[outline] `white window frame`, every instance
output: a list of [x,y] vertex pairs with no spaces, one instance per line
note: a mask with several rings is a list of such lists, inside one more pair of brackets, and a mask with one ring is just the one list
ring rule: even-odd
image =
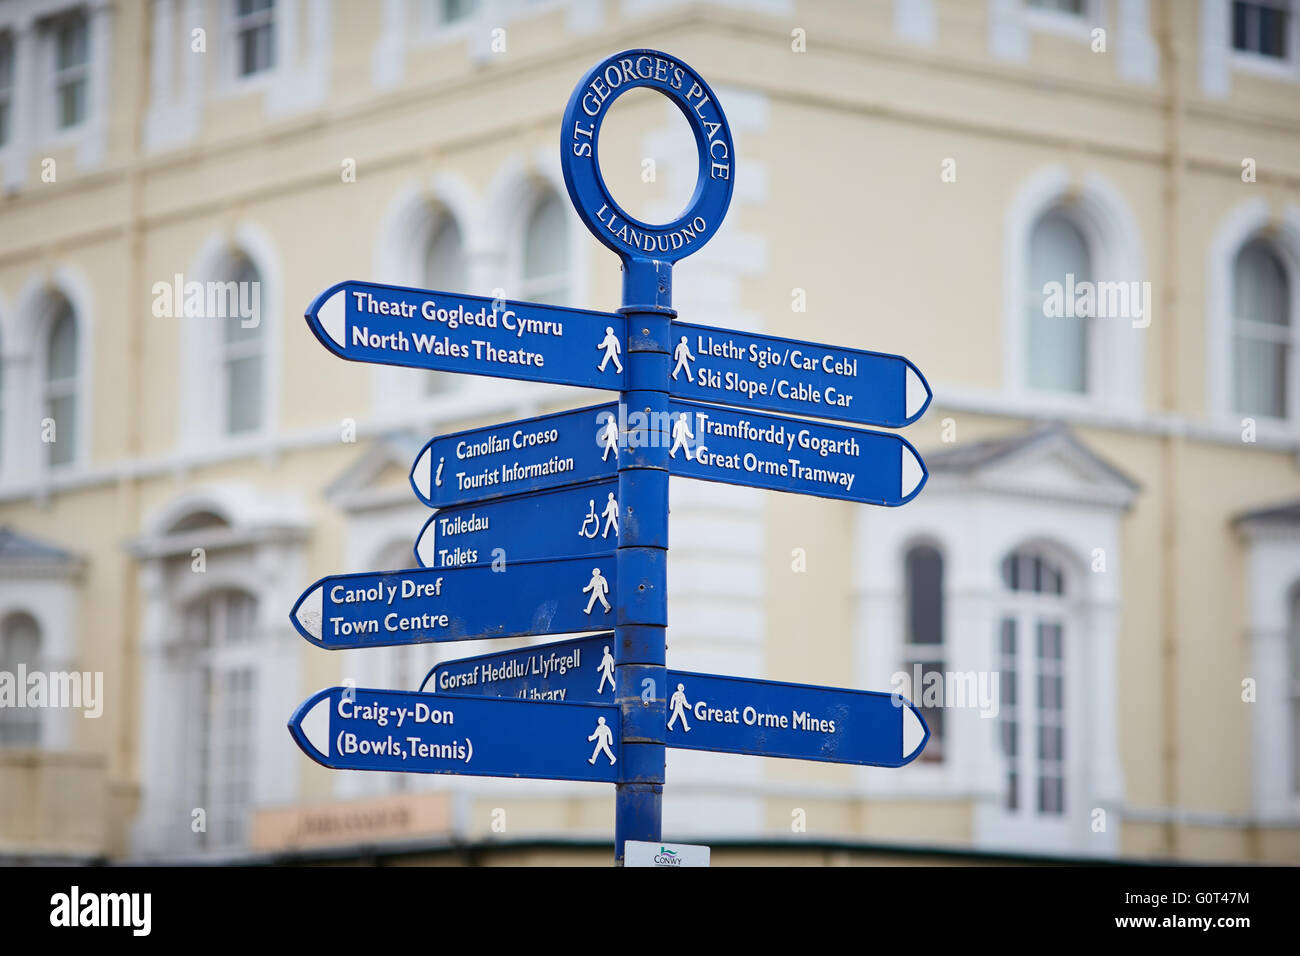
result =
[[[1031,289],[1027,280],[1022,288],[1021,308],[1024,344],[1018,376],[1025,393],[1071,404],[1089,404],[1104,399],[1105,357],[1102,337],[1106,331],[1101,323],[1125,320],[1101,319],[1094,316],[1084,318],[1084,389],[1080,391],[1032,386],[1029,381],[1029,348],[1028,315],[1030,307],[1036,304],[1041,312],[1046,298],[1042,289]],[[1024,253],[1026,279],[1033,254],[1032,237],[1039,223],[1048,216],[1058,216],[1067,220],[1082,236],[1090,272],[1086,277],[1075,277],[1076,281],[1097,281],[1099,251],[1102,244],[1102,237],[1089,219],[1062,202],[1045,208],[1030,224]],[[1054,279],[1064,284],[1067,278],[1063,275]]]
[[[71,457],[67,461],[56,463],[51,460],[53,448],[44,448],[44,466],[47,471],[58,472],[77,468],[81,461],[81,454],[84,443],[82,432],[82,420],[85,402],[80,380],[81,368],[82,331],[75,306],[71,301],[60,295],[50,300],[46,307],[50,311],[46,318],[42,336],[42,348],[39,355],[40,407],[41,419],[53,418],[53,403],[62,398],[72,398],[74,413],[74,438]],[[65,316],[58,314],[54,309],[62,309],[65,303],[68,311],[65,318],[72,323],[75,339],[74,357],[76,368],[71,378],[52,380],[49,371],[53,348],[55,327]],[[58,447],[58,422],[55,418],[55,438],[54,447]]]
[[[901,656],[905,628],[903,554],[917,540],[937,542],[945,559],[946,604],[945,667],[958,675],[997,673],[999,612],[1007,604],[1000,563],[1013,550],[1039,546],[1070,571],[1074,628],[1067,643],[1071,682],[1065,699],[1071,725],[1085,735],[1065,757],[1081,762],[1070,775],[1075,796],[1069,806],[1105,809],[1109,818],[1106,831],[1093,832],[1089,814],[1071,814],[1042,828],[1004,813],[998,716],[983,716],[977,707],[950,708],[945,712],[946,758],[941,764],[915,761],[897,771],[856,770],[859,786],[870,799],[945,801],[970,809],[972,845],[984,850],[1025,852],[1027,826],[1036,836],[1035,852],[1109,857],[1119,853],[1125,782],[1120,762],[1118,723],[1124,715],[1118,693],[1117,663],[1122,572],[1121,517],[1137,492],[1064,439],[1047,437],[996,463],[969,473],[933,469],[926,494],[904,510],[861,509],[856,517],[853,579],[855,591],[854,686],[888,689]],[[1107,574],[1089,574],[1084,563],[1095,547],[1107,554]]]
[[[194,793],[195,804],[204,808],[207,814],[206,829],[197,836],[200,849],[206,851],[225,851],[243,849],[247,841],[247,818],[234,839],[227,838],[221,828],[240,805],[230,804],[219,794],[230,768],[220,761],[230,744],[227,734],[224,680],[233,674],[248,673],[253,678],[251,710],[257,715],[256,697],[260,675],[258,664],[261,642],[256,631],[237,643],[226,642],[222,633],[224,621],[219,620],[208,634],[206,646],[193,645],[186,630],[195,607],[209,601],[217,601],[218,618],[229,614],[231,595],[246,598],[252,604],[252,617],[255,625],[259,612],[257,595],[239,587],[214,587],[193,598],[180,608],[180,641],[173,646],[187,661],[186,681],[194,683],[188,698],[194,708],[183,715],[186,721],[185,748],[193,759],[192,780],[198,788]],[[249,755],[239,771],[245,775],[251,796],[243,812],[251,812],[256,803],[253,798],[256,754],[251,750],[257,746],[254,721],[250,721],[248,737]]]
[[[3,342],[9,381],[6,385],[5,406],[7,420],[0,436],[5,443],[0,479],[6,489],[46,494],[51,486],[80,481],[90,467],[91,437],[93,433],[93,303],[88,282],[78,269],[64,265],[48,273],[32,273],[18,299],[15,322]],[[28,423],[39,423],[47,415],[47,366],[56,305],[64,299],[71,308],[77,336],[76,394],[75,399],[77,425],[72,460],[52,467],[46,447],[33,454]]]
[[[1226,215],[1214,235],[1207,251],[1207,325],[1208,417],[1224,429],[1239,434],[1244,418],[1254,418],[1258,436],[1294,441],[1300,429],[1300,205],[1283,206],[1279,213],[1263,198],[1240,203]],[[1234,291],[1236,257],[1249,242],[1262,236],[1269,240],[1271,249],[1283,266],[1288,284],[1290,312],[1289,325],[1292,345],[1287,368],[1286,417],[1280,418],[1239,413],[1235,408],[1234,357],[1236,325]]]
[[[186,461],[208,460],[259,451],[275,436],[279,427],[281,352],[279,317],[283,283],[274,244],[261,228],[245,222],[230,233],[216,233],[209,236],[183,277],[188,282],[233,282],[241,259],[246,259],[256,271],[261,284],[259,342],[262,359],[262,407],[259,428],[232,434],[227,430],[225,345],[220,321],[240,321],[236,319],[215,320],[203,317],[182,317],[181,370],[188,387],[181,391],[177,442]],[[212,408],[220,409],[220,415],[212,415]]]
[[1300,83],[1300,9],[1294,3],[1290,18],[1287,57],[1282,59],[1236,49],[1233,43],[1233,0],[1200,0],[1200,82],[1202,90],[1211,97],[1222,99],[1230,94],[1234,74],[1239,72],[1290,83]]
[[[489,295],[494,284],[481,267],[481,205],[473,189],[462,178],[442,172],[427,182],[413,181],[407,184],[391,204],[379,228],[372,269],[377,281],[416,288],[427,288],[427,263],[429,246],[448,220],[454,222],[460,233],[461,252],[465,269],[464,288],[439,291]],[[509,382],[492,380],[477,376],[446,374],[447,389],[429,391],[426,385],[430,377],[441,373],[376,365],[372,371],[372,404],[381,415],[395,415],[416,408],[432,422],[444,421],[465,412],[464,396],[481,392],[489,386],[509,386]]]
[[[420,240],[420,280],[411,284],[419,288],[434,289],[442,282],[434,283],[428,273],[429,259],[435,242],[449,229],[456,229],[462,274],[453,288],[437,289],[441,291],[454,293],[467,291],[469,279],[469,261],[465,229],[450,210],[440,206],[431,210]],[[421,399],[443,397],[460,391],[467,376],[437,371],[425,371],[421,377]]]
[[[1238,257],[1248,244],[1262,239],[1281,268],[1286,286],[1288,313],[1286,324],[1276,324],[1243,318],[1235,314],[1236,288],[1236,256],[1233,263],[1232,292],[1233,312],[1230,316],[1230,341],[1234,353],[1230,358],[1230,375],[1234,377],[1230,384],[1230,399],[1233,413],[1242,417],[1264,418],[1281,424],[1300,421],[1300,323],[1300,308],[1295,301],[1297,294],[1296,281],[1300,274],[1294,263],[1289,264],[1286,252],[1278,244],[1260,235],[1250,239],[1238,249]],[[1235,351],[1239,330],[1245,330],[1251,340],[1285,347],[1287,359],[1284,370],[1283,393],[1283,412],[1281,416],[1261,415],[1237,409],[1235,403],[1237,389]]]
[[[50,33],[50,55],[51,103],[55,134],[79,130],[87,124],[90,110],[91,56],[91,29],[90,18],[83,9],[61,14],[49,21],[47,27]],[[81,62],[68,67],[60,67],[57,62],[57,33],[60,21],[79,20],[84,35],[85,59]],[[65,85],[78,82],[82,83],[82,101],[81,114],[74,123],[62,125],[57,115],[60,102],[59,90]]]
[[525,277],[526,247],[529,226],[546,202],[552,200],[560,204],[560,209],[565,210],[564,193],[553,190],[549,185],[536,187],[515,224],[511,261],[512,282],[508,290],[509,297],[529,301],[535,301],[535,288],[562,284],[564,293],[557,305],[572,306],[576,296],[572,250],[572,236],[573,226],[566,216],[561,219],[563,231],[560,241],[563,248],[565,266],[562,271],[539,276]]
[[[81,583],[84,575],[84,560],[75,557],[51,562],[40,560],[6,561],[0,565],[0,626],[14,613],[26,614],[36,621],[40,642],[40,668],[46,672],[82,670],[79,652]],[[83,711],[70,708],[45,708],[40,711],[41,723],[39,748],[46,752],[73,751],[77,745],[75,729],[83,719]]]
[[[226,590],[247,592],[256,599],[253,640],[218,649],[212,660],[222,668],[250,667],[254,670],[255,720],[252,741],[250,809],[288,804],[300,797],[298,752],[280,722],[265,717],[291,712],[308,691],[300,682],[300,640],[279,608],[291,606],[308,574],[303,550],[309,527],[305,503],[297,493],[273,494],[245,483],[192,486],[184,495],[145,515],[143,534],[128,544],[128,551],[138,562],[141,597],[139,749],[141,789],[139,810],[134,824],[133,853],[145,859],[223,858],[246,851],[247,847],[207,846],[190,827],[202,777],[196,772],[194,680],[196,655],[185,652],[185,611],[207,595]],[[213,513],[225,524],[172,531],[195,513]],[[193,573],[193,548],[204,547],[205,573]]]
[[[13,680],[17,680],[17,665],[21,664],[29,673],[46,671],[46,642],[39,619],[26,609],[14,608],[0,616],[0,668],[9,671]],[[0,748],[25,748],[40,749],[46,745],[44,715],[51,709],[5,707],[0,709],[0,727],[25,726],[34,728],[35,741],[26,742],[10,742],[4,735],[0,735]],[[36,651],[34,659],[16,661],[9,658],[8,653],[9,627],[15,617],[26,617],[32,624],[36,639]],[[16,685],[20,694],[24,692],[22,685]]]
[[474,23],[483,13],[487,0],[469,0],[473,8],[465,15],[456,19],[446,19],[442,9],[447,0],[415,0],[416,36],[421,42],[450,42],[461,37],[468,36]]
[[[218,346],[213,356],[217,366],[214,373],[218,404],[221,435],[227,440],[236,441],[247,436],[262,434],[267,430],[266,416],[268,403],[265,391],[268,386],[266,327],[264,314],[259,310],[259,325],[255,335],[230,341],[225,338],[226,327],[218,328]],[[259,387],[261,391],[257,426],[233,432],[230,417],[230,388],[233,363],[250,358],[261,359]],[[227,281],[238,282],[245,261],[256,271],[257,265],[242,251],[233,255],[227,270],[230,277]],[[241,322],[241,318],[229,316],[223,319],[208,319],[215,323]],[[265,289],[265,282],[257,270],[259,289]]]
[[[260,89],[272,85],[287,67],[283,62],[284,47],[283,32],[285,28],[281,5],[286,0],[275,0],[270,9],[240,16],[237,7],[238,0],[221,0],[221,34],[227,51],[222,66],[222,73],[226,92],[235,95]],[[247,19],[264,18],[266,23],[254,23],[254,27],[270,25],[272,33],[272,61],[269,66],[250,74],[241,74],[239,70],[239,39],[241,31],[248,27]]]
[[[95,102],[94,86],[100,72],[95,65],[94,17],[105,15],[78,5],[69,5],[50,14],[37,22],[37,74],[40,79],[36,100],[38,117],[37,124],[42,145],[57,148],[79,143],[92,125]],[[57,89],[60,81],[57,59],[56,26],[60,20],[78,16],[82,17],[86,32],[86,63],[77,68],[85,84],[84,109],[81,119],[71,126],[61,127],[56,116],[58,105]]]
[[1295,765],[1297,742],[1291,739],[1293,728],[1290,707],[1298,689],[1290,679],[1291,628],[1297,624],[1290,618],[1300,592],[1300,524],[1285,521],[1249,520],[1237,525],[1246,545],[1245,581],[1247,606],[1246,649],[1243,660],[1244,672],[1255,680],[1255,702],[1247,706],[1251,736],[1252,809],[1261,825],[1294,825],[1300,821],[1300,792],[1293,786],[1300,774],[1300,768]]
[[[1289,0],[1286,48],[1286,56],[1276,57],[1249,50],[1239,50],[1234,46],[1233,0],[1227,0],[1227,10],[1226,41],[1233,66],[1244,71],[1275,78],[1293,80],[1300,78],[1300,53],[1297,48],[1300,43],[1300,7],[1293,0]],[[1252,0],[1256,5],[1261,5],[1261,0]]]
[[[949,639],[948,634],[949,627],[947,593],[948,557],[940,543],[931,537],[920,537],[909,540],[902,550],[903,616],[904,623],[899,666],[911,682],[909,699],[919,707],[923,707],[921,699],[924,692],[925,671],[922,672],[922,684],[918,687],[913,679],[914,665],[924,660],[937,661],[943,671],[948,670]],[[909,589],[910,582],[907,570],[907,561],[913,551],[919,548],[929,548],[938,553],[940,565],[940,584],[941,620],[940,641],[936,643],[916,643],[912,641],[910,614],[911,595]],[[939,737],[931,726],[931,742],[918,760],[924,764],[941,765],[950,757],[942,751],[950,748],[950,735],[945,716],[944,733]],[[930,755],[930,750],[936,743],[942,745],[938,752],[938,759]]]
[[[6,155],[14,139],[15,113],[14,90],[16,85],[14,77],[17,70],[17,42],[12,30],[0,28],[0,46],[7,46],[8,54],[9,74],[7,85],[0,85],[0,102],[6,109],[4,124],[0,124],[0,132],[4,136],[0,141],[0,158]],[[5,82],[0,75],[0,83]]]
[[[1015,768],[1018,776],[1017,805],[1014,811],[1007,806],[1004,788],[1001,806],[1004,815],[1025,831],[1037,831],[1049,842],[1060,841],[1063,835],[1046,831],[1061,829],[1066,817],[1079,812],[1074,792],[1077,788],[1075,751],[1084,738],[1071,711],[1078,711],[1075,673],[1079,656],[1074,646],[1081,628],[1075,625],[1078,616],[1072,606],[1070,574],[1056,557],[1041,547],[1027,546],[1012,552],[1021,561],[1038,557],[1054,566],[1063,578],[1064,596],[1021,589],[1012,591],[1005,583],[997,612],[996,651],[1001,669],[1009,665],[1002,643],[1004,621],[1015,621],[1016,644],[1013,667],[1016,681],[1014,713],[1017,724],[1017,748]],[[1039,809],[1038,785],[1043,764],[1038,754],[1038,730],[1047,724],[1039,702],[1039,677],[1062,676],[1064,702],[1061,714],[1064,760],[1059,762],[1058,771],[1063,781],[1062,810],[1048,813]],[[1045,624],[1059,627],[1063,651],[1058,667],[1044,668],[1039,652],[1039,630]],[[999,734],[1007,714],[999,714]],[[1004,755],[1002,780],[1009,768]]]
[[1085,40],[1090,39],[1092,29],[1106,25],[1102,21],[1105,14],[1103,0],[1083,0],[1081,13],[1075,14],[1058,10],[1040,8],[1032,5],[1026,0],[1019,0],[1022,5],[1026,25],[1032,29]]
[[[1114,317],[1090,319],[1086,394],[1030,388],[1027,378],[1027,348],[1026,295],[1031,236],[1041,216],[1057,208],[1067,211],[1089,246],[1093,281],[1149,281],[1144,271],[1141,236],[1136,221],[1122,195],[1103,177],[1089,173],[1077,181],[1063,165],[1043,168],[1028,178],[1009,202],[1003,224],[1003,271],[1004,301],[1002,391],[1004,399],[1035,418],[1047,414],[1076,415],[1108,410],[1131,418],[1141,414],[1144,404],[1144,353],[1148,329],[1134,328],[1131,319]],[[1158,314],[1160,306],[1152,289],[1152,312]]]

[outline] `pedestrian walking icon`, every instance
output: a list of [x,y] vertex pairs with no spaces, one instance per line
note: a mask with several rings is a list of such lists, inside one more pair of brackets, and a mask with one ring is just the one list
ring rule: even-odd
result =
[[604,529],[601,535],[602,539],[608,537],[611,527],[616,537],[619,532],[619,510],[617,501],[613,492],[608,493],[607,502],[602,515],[605,519]]
[[684,691],[684,684],[678,682],[676,690],[671,697],[669,704],[671,713],[667,726],[669,730],[673,729],[676,722],[680,719],[685,732],[690,732],[690,727],[684,711],[689,707]]
[[610,652],[608,645],[603,646],[603,653],[602,658],[598,666],[598,671],[600,675],[600,681],[598,685],[597,694],[601,694],[607,680],[612,693],[615,689],[614,675],[613,674],[615,663],[614,659]]
[[606,461],[610,450],[614,451],[616,460],[618,456],[618,429],[616,417],[610,412],[598,436],[598,442],[604,449],[602,456],[602,461]]
[[623,367],[619,359],[620,343],[612,327],[606,327],[604,337],[597,347],[605,353],[598,367],[598,371],[604,372],[608,363],[612,361],[617,372],[621,374],[623,371]]
[[694,382],[690,364],[697,358],[690,350],[688,346],[687,337],[683,335],[674,350],[673,356],[676,363],[672,373],[672,378],[676,380],[680,371],[685,371],[688,380]]
[[583,613],[590,615],[597,600],[602,604],[605,613],[609,613],[611,606],[606,597],[609,590],[608,580],[602,574],[597,566],[593,571],[589,584],[583,588],[583,593],[590,592],[591,596]]
[[675,457],[676,451],[680,448],[684,451],[685,459],[692,460],[692,454],[688,442],[694,440],[694,435],[690,429],[687,413],[682,412],[672,426],[672,436],[673,442],[670,452],[670,457]]
[[598,755],[602,752],[606,755],[611,766],[617,761],[610,748],[612,741],[612,731],[606,723],[605,716],[600,716],[595,731],[586,739],[590,741],[596,741],[597,745],[588,763],[594,765]]

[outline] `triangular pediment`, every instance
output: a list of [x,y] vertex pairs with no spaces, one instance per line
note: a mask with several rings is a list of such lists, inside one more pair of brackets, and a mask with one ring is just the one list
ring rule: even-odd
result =
[[948,475],[960,478],[962,484],[992,491],[1122,507],[1128,507],[1139,490],[1139,484],[1114,464],[1101,456],[1065,426],[1053,423],[1003,438],[974,443],[969,446],[936,451],[924,457],[932,472],[939,476]]
[[326,489],[326,496],[340,507],[347,509],[397,501],[404,498],[411,501],[415,500],[408,480],[411,467],[422,445],[421,441],[413,435],[402,433],[383,436],[369,442],[352,462],[330,482]]

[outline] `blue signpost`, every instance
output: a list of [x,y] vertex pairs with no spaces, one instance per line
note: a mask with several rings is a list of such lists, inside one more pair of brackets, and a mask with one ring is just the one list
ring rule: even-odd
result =
[[669,452],[671,473],[702,479],[893,507],[905,503],[918,493],[928,474],[917,451],[900,435],[862,430],[675,400],[670,402],[673,435]]
[[421,567],[444,568],[492,562],[602,555],[615,551],[619,540],[620,507],[617,499],[618,483],[616,478],[560,489],[440,509],[432,515],[415,540],[415,556]]
[[291,621],[302,636],[320,647],[336,649],[582,632],[614,624],[618,582],[614,555],[539,561],[506,562],[500,566],[480,565],[450,569],[410,569],[329,576],[318,581],[301,596],[291,612]]
[[670,694],[666,741],[670,747],[884,767],[900,767],[917,757],[929,738],[929,731],[917,708],[897,695],[713,675],[669,671]]
[[[897,768],[911,761],[922,751],[930,733],[916,706],[898,695],[670,670],[666,671],[669,696],[665,740],[669,747]],[[605,634],[439,663],[424,680],[433,693],[599,703],[613,700],[613,664],[610,635]]]
[[755,334],[675,322],[670,392],[673,396],[700,401],[884,427],[903,427],[921,418],[932,396],[928,385],[914,365],[902,356],[822,345]]
[[345,281],[324,291],[305,312],[308,325],[322,344],[337,356],[350,360],[567,385],[621,390],[625,376],[617,353],[625,336],[623,316],[555,306],[354,281]]
[[442,508],[612,477],[616,474],[622,454],[618,404],[611,403],[435,437],[418,453],[409,478],[416,497],[431,507]]
[[605,633],[587,637],[566,640],[443,662],[431,669],[422,685],[433,693],[542,700],[562,700],[599,703],[614,703],[615,634]]
[[[434,693],[331,688],[305,701],[289,723],[294,738],[311,758],[329,767],[604,781],[615,783],[615,857],[621,863],[626,842],[660,842],[666,746],[897,768],[917,757],[930,734],[914,705],[894,695],[666,670],[668,490],[670,475],[887,506],[903,505],[920,491],[928,475],[918,452],[903,437],[818,420],[897,429],[919,419],[932,395],[917,367],[901,356],[681,323],[672,307],[672,264],[701,248],[721,225],[733,192],[736,149],[716,94],[690,66],[664,52],[636,48],[602,60],[581,79],[565,107],[560,156],[567,190],[581,221],[623,261],[622,304],[616,314],[355,281],[327,288],[307,309],[307,323],[324,346],[344,359],[619,391],[618,401],[432,438],[414,461],[409,480],[418,499],[436,510],[415,541],[419,568],[330,576],[309,587],[290,612],[295,628],[317,646],[336,648],[565,634],[602,633],[442,663],[425,678]],[[597,163],[599,132],[611,103],[636,87],[658,90],[685,115],[696,143],[700,171],[689,207],[667,224],[649,224],[630,216],[611,196]]]
[[307,699],[290,718],[289,727],[296,742],[315,761],[333,769],[376,770],[612,782],[616,779],[620,753],[618,708],[608,705],[458,697],[334,686]]

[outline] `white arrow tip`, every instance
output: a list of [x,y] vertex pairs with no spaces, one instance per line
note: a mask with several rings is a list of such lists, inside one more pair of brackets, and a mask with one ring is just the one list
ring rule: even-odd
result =
[[912,706],[906,704],[903,708],[903,725],[902,758],[906,762],[921,747],[926,735],[925,728]]
[[905,498],[918,488],[925,478],[925,470],[920,460],[910,446],[903,444],[902,451],[901,482],[901,497]]
[[329,757],[330,738],[329,729],[330,698],[326,696],[321,698],[303,717],[300,722],[300,730],[308,742],[313,747],[323,756]]
[[321,328],[341,347],[346,347],[345,318],[346,291],[340,289],[324,302],[317,310],[316,317]]
[[431,520],[421,531],[415,545],[415,551],[421,567],[428,568],[435,567],[436,555],[436,531],[434,527],[435,522]]
[[321,641],[323,617],[323,586],[318,585],[302,599],[296,611],[296,620],[305,632],[310,635],[317,641]]
[[908,365],[905,374],[905,398],[906,418],[911,419],[925,406],[931,396],[928,386],[914,368]]
[[432,498],[432,481],[431,477],[432,469],[432,450],[430,446],[426,446],[421,452],[412,469],[412,482],[417,492],[423,499],[428,500]]

